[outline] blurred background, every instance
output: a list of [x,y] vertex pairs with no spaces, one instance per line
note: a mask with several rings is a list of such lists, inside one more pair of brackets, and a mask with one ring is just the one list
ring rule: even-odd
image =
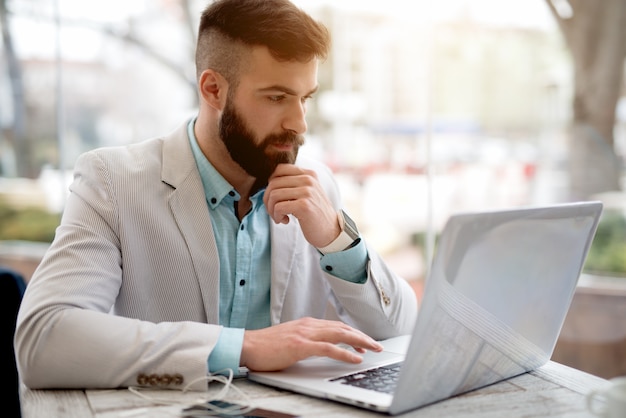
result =
[[[626,49],[626,2],[619,0],[442,0],[435,2],[423,0],[293,0],[298,5],[326,24],[333,36],[332,54],[319,68],[320,89],[308,110],[309,134],[303,151],[324,161],[336,172],[347,208],[363,233],[396,271],[410,281],[420,298],[438,233],[450,214],[457,212],[600,199],[606,204],[603,217],[556,353],[560,360],[603,376],[626,374],[626,183],[626,91],[624,84]],[[2,31],[0,78],[0,264],[18,269],[28,279],[53,236],[61,216],[76,156],[95,147],[127,144],[172,131],[197,111],[194,60],[196,26],[207,0],[0,0],[0,24]]]

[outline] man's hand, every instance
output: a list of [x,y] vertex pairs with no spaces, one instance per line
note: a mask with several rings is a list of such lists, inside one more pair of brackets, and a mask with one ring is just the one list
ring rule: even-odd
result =
[[274,371],[283,369],[303,359],[313,356],[323,356],[350,363],[359,363],[363,360],[360,355],[335,345],[341,343],[351,346],[359,353],[363,353],[367,350],[378,352],[382,351],[382,346],[365,334],[341,322],[307,318],[303,318],[262,329],[245,331],[240,363],[251,370],[260,371]]
[[289,219],[287,215],[291,214],[297,218],[305,237],[310,244],[318,248],[326,246],[336,238],[341,232],[339,224],[338,214],[332,205],[321,186],[314,171],[303,169],[291,164],[279,164],[270,178],[264,196],[264,203],[271,218],[277,223],[288,223]]

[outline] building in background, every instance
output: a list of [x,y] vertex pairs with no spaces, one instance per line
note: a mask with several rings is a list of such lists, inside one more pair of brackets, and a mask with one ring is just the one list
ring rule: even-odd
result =
[[[570,99],[569,60],[544,2],[502,2],[447,0],[434,5],[429,2],[295,1],[327,24],[333,35],[333,49],[329,59],[320,66],[320,90],[309,109],[309,143],[303,150],[325,160],[339,177],[347,205],[365,234],[383,251],[390,254],[415,242],[428,230],[436,232],[451,212],[558,201],[563,184],[562,166],[565,155],[562,130],[568,116]],[[22,67],[27,103],[28,135],[36,144],[34,157],[44,178],[32,180],[48,208],[61,211],[68,175],[78,154],[92,148],[134,142],[172,130],[195,112],[196,102],[193,58],[195,27],[205,1],[112,1],[91,5],[78,1],[52,1],[9,1],[11,28]],[[8,115],[6,95],[2,92],[0,115]],[[2,161],[12,158],[4,140]],[[1,68],[2,85],[7,85],[7,71]],[[55,9],[59,14],[60,26],[55,26]],[[63,161],[65,173],[55,172]],[[0,185],[6,194],[7,178]]]

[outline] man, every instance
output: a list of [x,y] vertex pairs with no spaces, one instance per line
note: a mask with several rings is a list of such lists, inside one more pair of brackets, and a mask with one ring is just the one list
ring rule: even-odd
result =
[[[297,156],[306,128],[306,103],[317,89],[317,64],[327,53],[330,39],[325,28],[286,0],[217,0],[206,9],[201,18],[196,56],[200,104],[198,116],[170,135],[128,146],[91,151],[79,158],[63,218],[54,241],[28,286],[19,315],[15,341],[21,379],[30,388],[150,386],[207,390],[202,376],[227,369],[279,370],[309,356],[325,356],[356,364],[365,350],[379,351],[382,347],[375,341],[410,332],[417,314],[416,298],[405,281],[391,274],[378,255],[366,245],[341,209],[338,190],[329,170],[318,163]],[[347,351],[340,343],[356,348]]]

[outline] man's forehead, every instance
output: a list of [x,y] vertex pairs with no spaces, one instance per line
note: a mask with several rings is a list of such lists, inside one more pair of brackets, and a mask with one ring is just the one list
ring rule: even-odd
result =
[[288,94],[303,95],[311,94],[318,88],[317,80],[318,58],[313,58],[307,62],[293,61],[283,61],[275,59],[266,47],[254,47],[251,51],[250,57],[240,74],[240,82],[253,85],[255,90],[268,90],[273,89],[281,91]]

